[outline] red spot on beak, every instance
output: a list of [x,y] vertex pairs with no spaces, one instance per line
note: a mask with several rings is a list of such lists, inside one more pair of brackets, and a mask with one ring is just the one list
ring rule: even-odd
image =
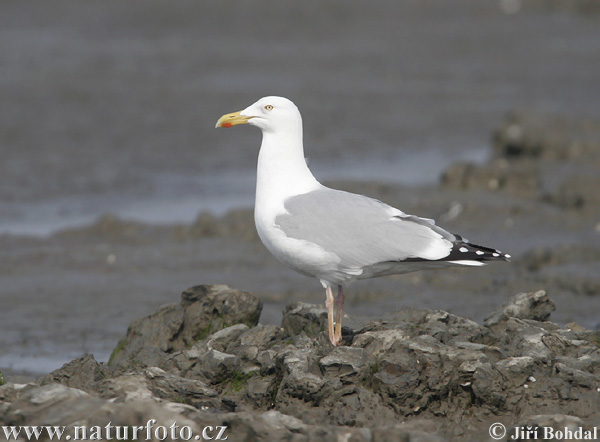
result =
[[222,127],[228,128],[232,127],[232,124],[228,122],[224,122],[222,125]]

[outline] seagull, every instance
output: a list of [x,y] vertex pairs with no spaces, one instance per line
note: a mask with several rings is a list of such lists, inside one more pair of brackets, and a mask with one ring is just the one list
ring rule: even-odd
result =
[[227,114],[218,119],[216,126],[227,128],[243,124],[255,126],[262,130],[262,141],[258,157],[254,218],[259,237],[268,250],[281,262],[299,273],[318,279],[325,290],[329,338],[333,346],[342,345],[342,313],[345,296],[343,288],[353,281],[420,270],[450,266],[481,266],[490,261],[508,261],[510,256],[495,249],[476,245],[437,226],[433,220],[407,214],[376,199],[327,187],[318,182],[309,169],[304,156],[302,118],[294,102],[282,97],[270,96],[262,98],[242,111]]

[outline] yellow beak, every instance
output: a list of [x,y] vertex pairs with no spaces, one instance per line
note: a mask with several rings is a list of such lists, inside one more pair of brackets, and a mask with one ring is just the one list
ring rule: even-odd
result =
[[227,127],[226,128],[242,124],[247,124],[249,120],[254,117],[249,116],[245,116],[241,115],[241,111],[236,112],[224,115],[218,119],[215,128],[223,127]]

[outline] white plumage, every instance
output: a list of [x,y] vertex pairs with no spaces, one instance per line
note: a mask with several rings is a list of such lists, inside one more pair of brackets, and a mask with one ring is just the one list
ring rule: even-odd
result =
[[[407,214],[380,201],[364,196],[328,188],[319,183],[311,173],[305,161],[302,137],[302,118],[297,108],[290,100],[280,97],[265,97],[242,111],[224,115],[217,123],[217,127],[229,127],[240,124],[249,124],[262,129],[263,137],[258,160],[255,208],[255,224],[261,240],[273,255],[283,263],[302,274],[318,278],[326,291],[330,340],[333,345],[340,345],[342,312],[344,297],[342,286],[354,280],[455,265],[481,265],[490,260],[508,260],[509,256],[492,249],[475,245],[439,227],[431,220]],[[335,329],[333,320],[334,301],[337,307]],[[338,292],[334,299],[332,288],[337,286]]]

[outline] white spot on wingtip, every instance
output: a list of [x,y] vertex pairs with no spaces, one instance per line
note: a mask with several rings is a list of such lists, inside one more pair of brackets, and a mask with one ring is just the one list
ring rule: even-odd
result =
[[469,251],[468,250],[466,247],[461,247],[459,250],[459,251],[464,253]]
[[504,257],[509,258],[511,258],[511,255],[507,254],[504,254]]
[[480,255],[484,255],[484,252],[479,250],[475,252],[477,253],[475,254]]
[[498,257],[500,255],[498,253],[494,253],[492,254],[494,257]]

